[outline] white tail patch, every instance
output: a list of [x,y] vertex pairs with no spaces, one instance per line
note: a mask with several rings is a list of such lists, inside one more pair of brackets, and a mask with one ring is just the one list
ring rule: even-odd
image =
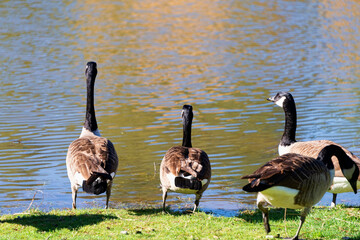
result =
[[[170,183],[171,187],[169,189],[170,191],[187,194],[194,194],[199,191],[197,190],[196,190],[185,188],[180,188],[175,186],[175,178],[176,176],[170,173],[166,175]],[[177,177],[182,177],[188,179],[192,179],[195,178],[191,175],[187,176],[186,177],[182,174]],[[208,181],[208,179],[203,179],[202,181],[201,179],[202,185],[202,186],[206,184]]]

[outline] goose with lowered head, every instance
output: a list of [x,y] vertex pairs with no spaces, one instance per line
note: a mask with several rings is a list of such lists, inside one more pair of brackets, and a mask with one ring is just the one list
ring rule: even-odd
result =
[[[279,155],[287,153],[297,153],[302,155],[311,157],[316,158],[321,150],[326,146],[331,145],[337,145],[341,147],[346,153],[357,165],[360,169],[360,159],[352,153],[340,145],[328,140],[299,141],[296,141],[295,137],[296,135],[297,119],[297,115],[295,103],[293,96],[287,92],[279,92],[273,97],[267,99],[272,102],[284,109],[285,115],[285,127],[284,132],[280,141],[278,148]],[[333,182],[328,191],[328,192],[333,193],[333,197],[331,205],[333,208],[336,204],[336,198],[338,193],[351,192],[352,188],[349,183],[344,176],[341,170],[336,156],[333,156],[332,158],[335,169],[335,176]],[[360,189],[360,175],[357,182],[357,189]]]
[[263,166],[258,169],[252,174],[241,177],[249,180],[249,184],[243,186],[243,190],[249,192],[257,192],[257,206],[262,212],[264,226],[267,233],[270,233],[269,216],[269,210],[264,205],[267,203],[275,207],[298,209],[302,209],[299,227],[293,239],[298,239],[299,233],[307,215],[310,211],[312,206],[319,202],[331,185],[335,174],[334,167],[331,157],[336,156],[339,160],[340,168],[355,194],[357,193],[356,184],[359,174],[359,169],[352,159],[344,152],[342,148],[336,145],[328,145],[320,151],[317,159],[293,153],[288,153],[280,156],[268,162]]

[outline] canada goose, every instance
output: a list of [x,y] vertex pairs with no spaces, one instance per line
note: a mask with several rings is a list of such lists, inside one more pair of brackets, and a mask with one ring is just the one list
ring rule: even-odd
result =
[[108,208],[109,199],[111,194],[111,188],[113,179],[115,176],[118,165],[118,159],[116,151],[111,141],[105,138],[101,137],[99,132],[95,114],[94,101],[94,85],[97,72],[97,64],[94,62],[88,62],[85,71],[87,87],[87,92],[86,115],[85,120],[80,137],[72,142],[69,146],[66,161],[68,176],[71,182],[72,198],[73,202],[71,207],[76,210],[76,203],[77,191],[81,186],[85,192],[98,195],[106,191],[106,208]]
[[268,217],[268,209],[263,206],[266,202],[276,207],[298,209],[302,209],[299,227],[293,239],[298,239],[299,233],[304,221],[312,206],[319,202],[332,183],[334,175],[334,166],[331,157],[335,155],[339,160],[341,170],[346,178],[349,182],[354,192],[357,193],[356,184],[359,174],[359,170],[357,166],[339,146],[335,145],[329,145],[319,152],[317,159],[293,153],[284,154],[268,162],[253,173],[242,177],[249,179],[250,183],[244,186],[243,190],[249,192],[257,192],[257,206],[262,211],[264,226],[267,233],[271,232]]
[[[297,120],[297,116],[295,102],[292,95],[287,92],[279,92],[273,97],[267,99],[273,102],[278,106],[282,107],[285,113],[285,127],[284,132],[280,141],[278,148],[279,155],[287,153],[296,153],[314,158],[318,156],[319,152],[326,146],[333,144],[341,147],[346,153],[357,165],[360,169],[360,159],[352,153],[340,145],[328,140],[318,140],[312,141],[298,142],[295,140]],[[348,182],[345,178],[340,169],[339,164],[335,157],[332,158],[335,169],[335,176],[332,184],[328,192],[333,193],[333,197],[331,205],[332,207],[336,206],[336,201],[337,193],[351,192],[352,189]],[[360,175],[357,184],[357,189],[360,189]]]
[[183,125],[183,137],[182,146],[175,146],[169,149],[162,160],[160,168],[160,179],[162,188],[163,210],[165,213],[165,204],[167,196],[167,192],[170,190],[175,192],[189,194],[195,194],[196,196],[193,212],[197,209],[198,205],[203,193],[207,188],[210,182],[211,176],[211,170],[209,158],[205,152],[198,148],[193,148],[191,142],[191,128],[193,116],[192,106],[188,105],[184,105],[181,113]]

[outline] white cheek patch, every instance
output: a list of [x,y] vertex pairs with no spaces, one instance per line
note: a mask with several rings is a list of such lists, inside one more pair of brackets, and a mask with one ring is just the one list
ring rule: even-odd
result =
[[336,170],[333,169],[329,170],[330,175],[330,179],[333,179],[335,175],[335,171]]
[[281,107],[283,107],[283,104],[286,98],[284,95],[283,97],[282,97],[278,100],[275,102],[275,104]]
[[353,165],[353,167],[349,169],[343,169],[342,171],[345,177],[345,178],[350,179],[351,179],[355,170],[355,168],[358,166]]

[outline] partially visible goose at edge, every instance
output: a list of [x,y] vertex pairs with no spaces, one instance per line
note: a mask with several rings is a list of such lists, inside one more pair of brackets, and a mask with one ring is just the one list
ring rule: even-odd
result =
[[[317,140],[313,141],[297,142],[295,139],[297,123],[297,115],[295,103],[293,97],[290,93],[286,92],[279,92],[273,97],[267,99],[273,102],[277,105],[283,108],[285,115],[285,127],[284,132],[280,141],[278,149],[279,155],[287,153],[297,153],[302,155],[311,157],[316,158],[321,150],[326,146],[333,144],[341,147],[346,153],[357,165],[360,169],[360,159],[352,153],[340,145],[328,140]],[[345,178],[340,169],[340,167],[336,157],[332,158],[335,169],[335,176],[332,184],[327,192],[333,193],[333,197],[331,205],[332,207],[336,206],[336,198],[338,193],[351,192],[352,188],[349,183]],[[357,182],[357,189],[360,189],[360,176]]]
[[243,190],[249,192],[257,192],[257,206],[262,211],[264,226],[267,233],[271,232],[268,218],[269,210],[263,206],[267,203],[275,207],[298,209],[302,209],[299,227],[293,239],[298,239],[299,233],[307,215],[310,211],[312,206],[319,202],[330,186],[333,180],[334,174],[334,166],[331,157],[335,155],[339,160],[341,170],[355,193],[357,193],[356,182],[359,176],[359,170],[357,166],[339,146],[334,145],[330,145],[322,149],[316,159],[293,153],[284,154],[268,162],[253,173],[242,177],[249,179],[250,183],[244,186]]
[[210,182],[211,176],[211,168],[209,159],[206,153],[200,149],[192,147],[191,138],[191,128],[193,116],[192,106],[188,105],[184,105],[181,113],[183,125],[183,137],[182,146],[175,146],[169,149],[162,160],[160,168],[160,178],[163,195],[163,210],[165,213],[165,204],[168,190],[180,193],[191,194],[195,194],[196,198],[193,210],[194,213],[198,206],[203,193],[207,188]]
[[68,176],[71,182],[72,198],[73,202],[71,207],[76,210],[76,200],[78,190],[81,186],[86,193],[98,195],[106,191],[106,208],[108,208],[109,200],[111,193],[112,182],[117,170],[118,164],[118,157],[114,147],[110,140],[100,136],[95,114],[94,101],[94,86],[97,73],[97,64],[94,62],[88,62],[85,70],[87,89],[87,97],[85,121],[79,138],[73,141],[69,146],[66,161]]

